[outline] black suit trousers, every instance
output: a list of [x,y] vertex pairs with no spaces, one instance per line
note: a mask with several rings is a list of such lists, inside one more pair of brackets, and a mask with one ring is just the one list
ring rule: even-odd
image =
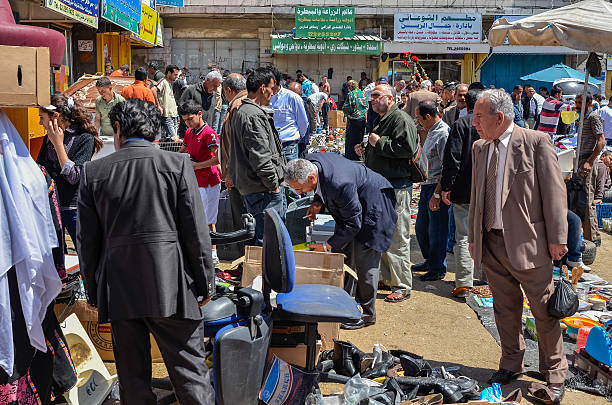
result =
[[121,405],[156,405],[156,397],[151,388],[152,371],[149,332],[153,335],[158,345],[163,358],[178,401],[182,405],[215,405],[215,393],[211,383],[209,370],[205,362],[204,333],[203,322],[198,320],[175,319],[171,318],[145,318],[115,321],[111,321],[113,347],[120,387]]

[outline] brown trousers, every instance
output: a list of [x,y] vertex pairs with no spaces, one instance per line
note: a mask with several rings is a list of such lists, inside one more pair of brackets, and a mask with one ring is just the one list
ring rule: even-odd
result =
[[[594,242],[602,240],[599,230],[596,211],[596,207],[594,203],[594,195],[596,187],[596,183],[598,167],[596,162],[592,168],[592,169],[586,177],[584,182],[588,205],[586,212],[585,219],[583,222],[583,229],[584,239]],[[584,165],[585,160],[580,160],[579,165],[580,166]]]
[[552,264],[528,270],[518,270],[512,267],[504,243],[503,233],[494,231],[485,232],[483,244],[483,266],[493,295],[495,319],[500,337],[502,351],[500,367],[517,373],[522,370],[525,346],[521,316],[523,307],[523,290],[529,301],[532,313],[535,319],[538,338],[539,354],[539,369],[549,383],[563,383],[567,377],[568,365],[564,352],[561,328],[558,320],[553,318],[548,314],[547,305],[549,298],[554,293],[554,285],[552,277]]

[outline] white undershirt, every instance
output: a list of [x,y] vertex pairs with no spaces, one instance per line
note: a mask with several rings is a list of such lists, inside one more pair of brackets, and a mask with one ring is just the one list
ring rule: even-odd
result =
[[[500,140],[498,147],[499,152],[498,157],[498,162],[496,182],[495,216],[495,220],[492,229],[503,229],[502,212],[502,196],[503,180],[504,178],[508,146],[512,132],[514,128],[514,123],[511,123],[504,133],[498,138]],[[494,141],[488,141],[489,147],[487,163],[487,170],[494,150]]]

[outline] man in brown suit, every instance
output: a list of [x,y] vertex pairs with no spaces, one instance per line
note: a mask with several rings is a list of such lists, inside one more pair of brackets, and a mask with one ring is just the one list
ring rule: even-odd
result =
[[536,323],[539,344],[540,370],[548,382],[548,389],[553,403],[560,403],[564,393],[563,384],[567,375],[568,365],[564,354],[562,336],[559,321],[548,314],[547,303],[554,290],[552,260],[560,260],[567,251],[567,216],[566,192],[560,169],[549,136],[543,133],[518,127],[513,124],[513,105],[510,96],[502,90],[489,90],[483,92],[474,109],[473,124],[482,138],[474,143],[472,154],[472,179],[468,237],[470,253],[474,260],[475,267],[482,264],[493,294],[495,318],[501,341],[502,353],[499,368],[487,382],[506,384],[522,371],[525,347],[521,321],[523,298],[522,288],[529,301]]
[[242,104],[242,100],[247,96],[246,81],[241,74],[236,73],[232,73],[224,80],[222,85],[225,96],[229,102],[228,109],[223,121],[220,136],[220,159],[222,178],[229,191],[233,225],[235,230],[241,228],[242,224],[242,213],[243,202],[240,193],[233,187],[230,170],[230,151],[231,145],[230,138],[231,122],[235,112]]
[[[461,117],[467,115],[467,106],[465,97],[466,97],[468,90],[468,85],[463,83],[457,85],[455,92],[455,103],[448,107],[443,110],[442,120],[450,127]],[[464,110],[463,114],[460,112]]]
[[[441,100],[440,96],[436,93],[431,91],[432,85],[430,80],[424,80],[421,84],[419,90],[409,94],[407,102],[404,109],[413,119],[416,123],[418,123],[416,114],[419,103],[423,101],[431,101],[440,106]],[[424,143],[427,133],[421,125],[417,124],[417,132],[418,132],[421,144]]]

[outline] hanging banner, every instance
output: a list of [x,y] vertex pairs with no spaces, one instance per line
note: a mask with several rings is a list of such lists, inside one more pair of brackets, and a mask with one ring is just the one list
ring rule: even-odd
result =
[[350,38],[355,36],[355,7],[296,7],[295,18],[296,31],[294,36],[298,37],[331,38]]
[[158,17],[158,21],[157,28],[158,26],[157,33],[156,44],[154,45],[158,46],[163,47],[163,34],[164,28],[163,21],[162,17]]
[[139,36],[140,30],[141,6],[139,0],[101,0],[101,17]]
[[481,42],[482,32],[482,18],[481,14],[448,14],[426,13],[403,13],[399,14],[395,14],[394,27],[394,41],[423,42],[453,42],[457,43],[468,42]]
[[287,38],[272,38],[272,52],[280,54],[364,54],[377,55],[381,53],[381,41],[343,40],[329,40],[307,39],[294,39],[289,37]]
[[184,1],[182,0],[157,0],[157,5],[160,6],[183,7],[184,5]]
[[47,0],[45,3],[47,8],[51,9],[59,13],[77,21],[94,28],[98,28],[99,4],[97,0]]
[[141,4],[140,31],[139,38],[148,43],[155,45],[158,28],[158,16],[157,11],[148,6],[144,4]]

